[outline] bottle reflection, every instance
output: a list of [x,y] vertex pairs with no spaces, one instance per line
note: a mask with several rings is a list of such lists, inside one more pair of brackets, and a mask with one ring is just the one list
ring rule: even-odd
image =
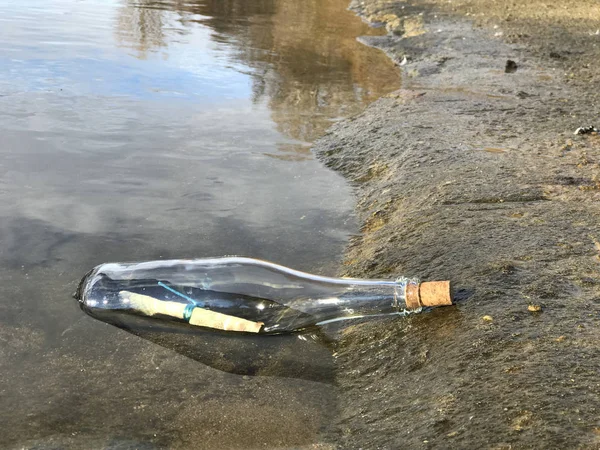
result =
[[330,384],[334,384],[333,340],[317,327],[300,334],[271,336],[268,340],[256,335],[234,335],[194,329],[183,323],[170,322],[166,325],[152,318],[132,314],[98,310],[92,314],[95,318],[111,324],[142,338],[213,368],[229,373],[252,376],[270,376],[301,379]]

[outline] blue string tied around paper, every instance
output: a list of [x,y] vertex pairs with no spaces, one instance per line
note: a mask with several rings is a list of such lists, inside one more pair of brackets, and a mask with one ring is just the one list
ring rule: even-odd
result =
[[186,306],[183,312],[183,317],[188,323],[190,319],[193,311],[197,307],[204,307],[203,303],[200,302],[176,290],[162,282],[158,282],[158,285],[166,289],[176,295],[188,301],[189,302]]

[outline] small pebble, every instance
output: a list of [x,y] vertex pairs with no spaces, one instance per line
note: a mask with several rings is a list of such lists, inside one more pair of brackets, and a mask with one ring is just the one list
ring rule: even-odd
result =
[[492,316],[488,315],[486,315],[482,317],[482,320],[490,322],[494,320],[493,319]]
[[529,304],[528,307],[528,311],[533,312],[541,312],[542,310],[542,309],[541,305],[535,304]]
[[589,134],[598,133],[599,131],[595,126],[591,125],[588,126],[580,127],[576,129],[577,130],[573,133],[576,135],[584,135]]
[[507,60],[506,62],[505,69],[505,73],[513,73],[517,71],[518,67],[517,63],[515,61],[511,60]]

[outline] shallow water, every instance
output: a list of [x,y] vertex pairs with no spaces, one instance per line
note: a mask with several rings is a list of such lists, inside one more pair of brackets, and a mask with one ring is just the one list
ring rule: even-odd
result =
[[0,283],[0,421],[3,425],[0,441],[2,447],[51,448],[282,448],[306,446],[328,439],[327,423],[336,412],[335,390],[329,375],[293,376],[280,369],[296,365],[301,373],[306,360],[329,368],[330,353],[326,346],[291,342],[252,342],[248,351],[270,366],[254,364],[251,371],[240,370],[231,356],[245,347],[233,340],[173,340],[173,336],[145,336],[161,346],[85,316],[70,297],[80,277],[98,262],[241,254],[266,259],[310,271],[333,275],[349,234],[356,231],[349,186],[312,157],[309,146],[331,123],[361,110],[369,102],[399,86],[398,72],[381,52],[358,44],[356,36],[376,33],[346,10],[346,0],[168,1],[25,1],[0,4]]

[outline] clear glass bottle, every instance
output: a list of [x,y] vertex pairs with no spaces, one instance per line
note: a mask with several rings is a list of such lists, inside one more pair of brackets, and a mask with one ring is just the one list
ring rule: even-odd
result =
[[83,310],[94,316],[105,316],[110,311],[124,312],[173,321],[186,322],[191,326],[235,332],[270,334],[297,332],[315,325],[321,325],[337,321],[370,316],[402,315],[425,306],[451,305],[449,281],[419,283],[418,279],[401,277],[395,280],[369,280],[323,277],[302,272],[264,261],[241,257],[224,257],[207,259],[158,261],[135,263],[110,263],[97,266],[84,277],[79,286],[76,296]]

